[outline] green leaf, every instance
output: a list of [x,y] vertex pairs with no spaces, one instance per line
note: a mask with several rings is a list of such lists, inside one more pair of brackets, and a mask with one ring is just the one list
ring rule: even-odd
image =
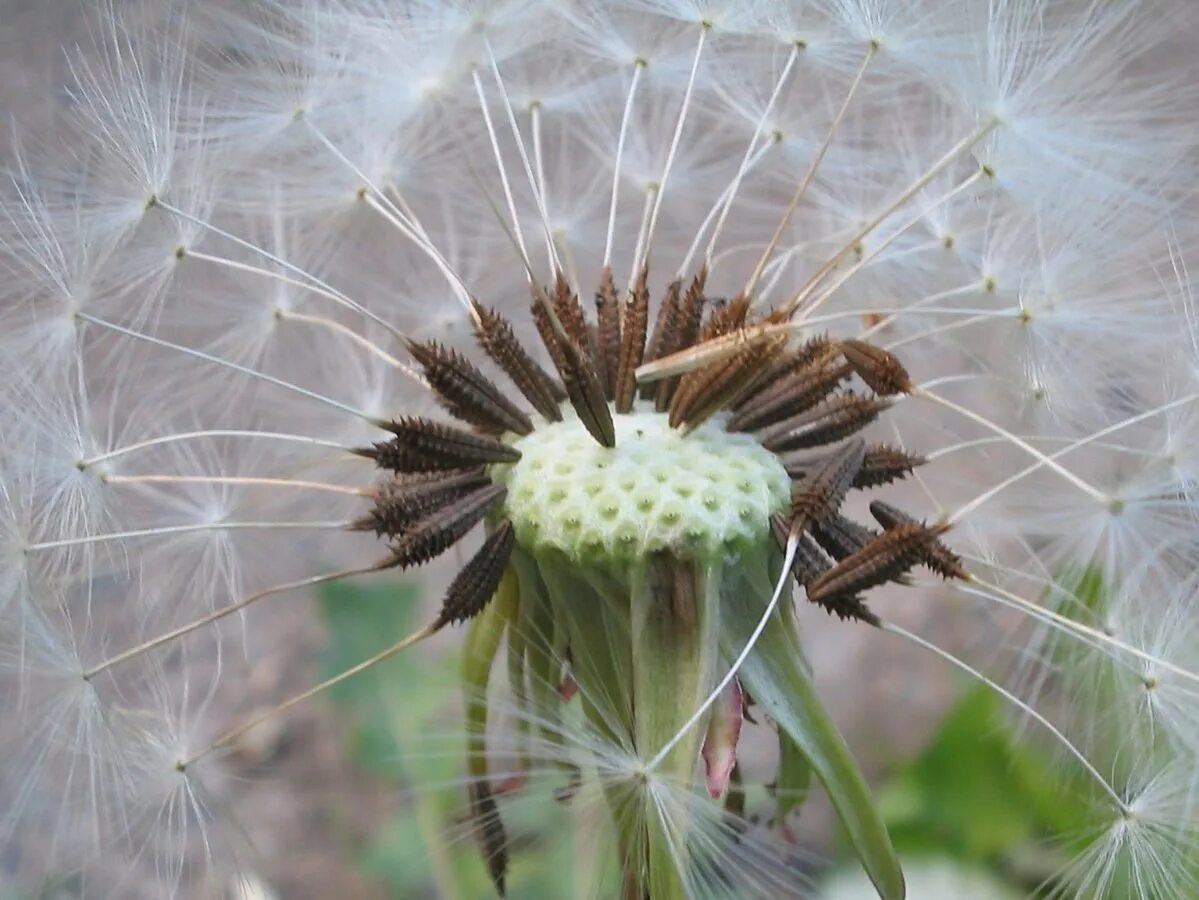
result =
[[780,761],[778,775],[775,785],[776,809],[776,822],[781,825],[786,816],[805,802],[810,789],[812,774],[812,767],[806,756],[785,731],[780,729],[778,739]]
[[[741,680],[760,708],[770,715],[803,754],[822,783],[869,877],[884,900],[898,900],[906,895],[902,871],[881,816],[848,747],[822,705],[806,668],[798,636],[784,612],[786,600],[772,617],[740,671]],[[767,578],[726,592],[723,610],[723,651],[732,659],[742,651],[770,600]],[[763,560],[761,572],[773,572],[780,568]],[[749,559],[742,561],[750,572],[755,568]]]
[[889,785],[883,797],[883,809],[897,844],[904,853],[935,852],[973,863],[990,862],[1039,843],[1045,835],[1078,832],[1087,822],[1088,806],[1076,785],[1062,779],[1061,768],[1032,741],[1015,739],[1004,721],[1003,701],[984,685],[978,685],[961,698],[924,751]]

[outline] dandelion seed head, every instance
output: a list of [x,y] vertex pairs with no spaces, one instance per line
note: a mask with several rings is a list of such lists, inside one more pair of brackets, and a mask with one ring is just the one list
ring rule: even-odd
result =
[[[115,892],[144,865],[167,897],[237,869],[234,812],[221,758],[256,726],[452,625],[462,625],[464,820],[498,889],[509,873],[508,814],[544,773],[613,852],[602,895],[800,896],[808,887],[784,838],[799,802],[762,794],[738,766],[754,740],[774,745],[775,785],[799,781],[796,760],[809,760],[880,894],[898,897],[903,877],[865,786],[810,681],[794,613],[796,597],[838,617],[801,635],[822,642],[860,628],[868,645],[901,637],[998,692],[1095,799],[1096,827],[1047,893],[1155,897],[1195,882],[1186,848],[1195,835],[1194,416],[1197,333],[1185,263],[1192,239],[1193,89],[1181,49],[1197,23],[1184,3],[822,1],[788,4],[685,0],[264,3],[234,13],[185,4],[144,29],[107,3],[96,12],[92,45],[70,53],[68,107],[50,138],[22,134],[0,203],[0,698],[4,834],[47,836],[28,883],[71,865]],[[434,561],[452,573],[437,618],[375,657],[239,722],[223,696],[282,634],[269,606],[327,581]],[[889,620],[899,593],[939,617],[941,602],[986,613],[952,652]]]

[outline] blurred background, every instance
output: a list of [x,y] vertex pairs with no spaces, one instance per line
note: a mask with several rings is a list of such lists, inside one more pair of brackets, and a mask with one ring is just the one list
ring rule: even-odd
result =
[[[250,900],[352,897],[367,900],[488,896],[488,881],[473,840],[461,838],[463,755],[413,753],[414,741],[433,732],[461,733],[455,635],[443,635],[429,651],[396,659],[252,733],[227,762],[228,779],[208,801],[242,827],[244,871],[239,881],[222,886],[227,896]],[[805,639],[823,696],[874,784],[909,873],[909,896],[922,899],[1024,897],[1063,863],[1043,838],[1075,829],[1084,819],[1039,746],[1016,734],[999,698],[963,681],[935,658],[899,641],[804,610]],[[435,570],[423,580],[396,579],[330,589],[272,607],[272,641],[259,645],[245,681],[225,686],[231,709],[263,708],[379,650],[423,620],[427,606],[436,602],[443,575]],[[67,106],[65,46],[89,42],[91,4],[69,0],[0,0],[0,159],[11,158],[13,137],[52,133],[56,116]],[[561,838],[565,811],[546,789],[529,796],[506,813],[514,849],[509,896],[547,899],[564,897],[585,849]],[[827,900],[873,896],[836,831],[832,813],[817,789],[781,838],[795,849],[797,872],[810,877]],[[949,612],[951,603],[913,594],[879,598],[891,618],[954,651],[999,645],[1004,622]],[[66,873],[39,898],[80,897],[82,888]],[[154,21],[169,2],[117,3]],[[137,895],[136,873],[129,880],[130,897]]]

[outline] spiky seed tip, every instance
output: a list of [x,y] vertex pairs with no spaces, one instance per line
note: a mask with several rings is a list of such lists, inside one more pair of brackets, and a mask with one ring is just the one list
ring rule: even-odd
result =
[[878,628],[882,621],[874,614],[860,597],[852,595],[839,595],[822,601],[816,601],[830,614],[835,614],[842,620],[860,621]]
[[387,423],[385,427],[395,435],[393,439],[355,450],[357,454],[373,459],[380,468],[409,473],[461,468],[499,462],[517,462],[521,454],[514,448],[494,438],[419,417],[403,417]]
[[403,530],[439,506],[458,498],[490,482],[482,466],[468,469],[451,470],[403,475],[391,478],[381,484],[375,492],[375,504],[369,513],[352,526],[357,530],[373,530],[378,535],[397,536]]
[[407,347],[414,359],[421,365],[426,378],[442,405],[450,414],[487,432],[495,434],[511,431],[521,435],[530,434],[534,427],[528,416],[505,396],[496,385],[459,352],[434,341],[423,342],[409,341]]
[[[935,536],[948,530],[947,526],[933,526],[929,529],[934,533],[930,538],[921,561],[924,565],[942,577],[948,579],[968,580],[971,576],[960,557]],[[904,525],[924,525],[918,519],[883,501],[875,500],[870,505],[871,514],[886,529],[892,529]]]
[[918,467],[928,462],[924,456],[909,453],[899,448],[884,444],[879,444],[868,449],[861,469],[855,479],[854,488],[863,489],[888,484],[905,477]]
[[814,447],[840,440],[861,430],[873,422],[882,411],[889,407],[890,402],[874,397],[860,396],[850,391],[842,395],[833,396],[809,410],[784,420],[763,433],[760,440],[763,446],[775,452]]
[[885,531],[859,550],[842,560],[806,587],[809,598],[815,602],[825,602],[837,597],[854,595],[897,578],[924,559],[929,545],[935,538],[937,530],[920,524],[903,524]]
[[596,334],[597,356],[597,364],[608,402],[615,400],[621,352],[621,320],[619,302],[610,267],[605,267],[601,275],[601,282],[595,296],[597,327]]
[[392,543],[392,566],[407,567],[422,564],[438,556],[459,540],[482,519],[489,509],[506,497],[507,489],[500,485],[487,485],[433,510],[402,532],[398,539]]
[[847,361],[862,380],[873,390],[880,395],[885,396],[910,393],[914,386],[906,369],[895,355],[879,347],[861,340],[850,339],[841,341],[840,346],[841,351]]
[[708,272],[705,265],[693,278],[683,296],[678,315],[676,340],[678,349],[684,349],[694,344],[699,335],[706,303],[704,291]]
[[443,600],[442,608],[434,624],[435,630],[450,624],[465,621],[474,617],[486,606],[497,590],[515,544],[514,530],[510,521],[505,518],[497,525],[477,552],[452,581]]
[[620,330],[621,338],[618,368],[616,378],[614,402],[617,413],[626,414],[631,411],[636,391],[635,371],[642,363],[645,352],[649,297],[647,283],[647,272],[643,270],[622,313]]
[[535,296],[531,305],[531,314],[539,335],[560,377],[565,381],[565,375],[566,361],[562,351],[562,344],[556,331],[549,310],[541,299]]
[[484,351],[509,378],[538,412],[549,421],[561,421],[560,403],[566,400],[565,391],[559,383],[535,362],[518,339],[509,321],[493,309],[486,308],[472,299],[472,305],[476,314],[475,338]]
[[489,785],[484,781],[476,781],[471,784],[470,791],[471,816],[477,827],[477,836],[488,872],[499,897],[506,897],[506,877],[508,866],[508,851],[505,829]]
[[847,493],[864,456],[865,445],[861,438],[854,438],[829,456],[810,472],[804,481],[793,486],[789,522],[789,531],[794,534],[802,533],[837,513]]

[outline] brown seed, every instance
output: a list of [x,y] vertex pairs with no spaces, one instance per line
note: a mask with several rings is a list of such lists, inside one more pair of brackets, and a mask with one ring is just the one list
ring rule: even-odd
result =
[[504,519],[497,525],[477,552],[452,581],[444,597],[441,610],[433,625],[434,629],[439,629],[449,624],[465,621],[477,615],[492,598],[498,588],[514,546],[515,540],[513,527],[509,520]]
[[410,526],[391,544],[392,554],[391,565],[405,567],[423,564],[444,552],[478,523],[490,508],[506,496],[506,488],[500,485],[489,485],[471,492],[450,503],[440,506]]
[[670,408],[670,425],[690,431],[732,401],[761,375],[762,370],[769,366],[774,357],[784,346],[784,338],[778,338],[770,342],[752,345],[728,360],[722,361],[683,376]]
[[644,268],[624,308],[621,323],[621,343],[614,401],[617,413],[626,414],[631,411],[636,389],[635,369],[642,364],[645,348],[649,297],[647,283],[647,273]]
[[[970,575],[961,558],[934,535],[929,541],[921,561],[924,565],[944,578],[968,580]],[[870,511],[877,521],[886,529],[892,529],[902,525],[924,524],[914,517],[885,502],[875,500],[870,505]]]
[[376,534],[394,536],[435,509],[489,483],[485,470],[481,466],[468,469],[409,474],[390,478],[377,489],[375,503],[371,511],[352,526],[357,530],[373,530]]
[[743,294],[739,294],[727,303],[721,306],[713,305],[707,321],[701,329],[696,343],[701,344],[706,341],[732,333],[744,325],[749,308],[749,299]]
[[[818,577],[830,568],[832,564],[822,551],[807,534],[799,536],[796,553],[791,569],[793,577],[802,586]],[[789,534],[788,519],[784,513],[774,513],[771,517],[772,534],[780,551],[785,551]]]
[[935,539],[939,530],[918,524],[903,524],[883,532],[857,551],[839,562],[832,568],[807,586],[808,597],[815,602],[822,602],[838,596],[856,595],[860,592],[895,579],[923,560],[930,542]]
[[591,337],[579,298],[571,288],[564,275],[559,273],[556,279],[553,299],[555,312],[567,336],[581,348],[586,351],[590,362],[594,365],[595,354],[591,345]]
[[[924,458],[884,444],[868,447],[862,466],[852,485],[856,489],[863,489],[887,484],[904,477],[916,467],[924,464]],[[792,478],[801,478],[808,469],[824,457],[824,453],[813,457],[810,453],[800,451],[782,457],[783,466]]]
[[387,428],[395,435],[393,439],[355,450],[357,454],[373,459],[379,467],[398,472],[424,472],[436,470],[463,468],[487,463],[514,462],[521,458],[518,450],[491,437],[477,434],[449,425],[417,417],[404,417],[388,423]]
[[597,349],[597,366],[605,391],[606,400],[613,401],[616,396],[616,387],[621,351],[621,337],[620,306],[610,267],[605,267],[601,275],[601,283],[595,297],[597,317],[596,341]]
[[549,353],[552,361],[560,376],[565,379],[563,372],[566,366],[566,362],[562,349],[562,342],[555,329],[548,309],[543,301],[535,296],[531,305],[531,313],[533,320],[543,344]]
[[499,368],[503,370],[535,409],[548,421],[561,421],[559,404],[567,398],[562,386],[534,361],[517,338],[511,324],[498,313],[472,300],[476,315],[475,335],[478,343]]
[[499,897],[506,896],[506,874],[508,866],[508,853],[505,829],[489,785],[484,781],[479,780],[472,783],[470,787],[470,801],[472,818],[477,828],[477,836],[488,872]]
[[793,485],[789,521],[789,531],[798,534],[809,530],[815,525],[835,515],[844,501],[853,478],[861,464],[865,450],[865,445],[861,438],[853,438],[810,471],[803,481]]
[[850,391],[844,394],[831,397],[811,409],[780,422],[765,432],[760,439],[763,446],[775,452],[814,447],[840,440],[866,427],[885,409],[890,405],[888,401],[857,395]]
[[912,454],[886,444],[881,444],[868,449],[863,465],[853,487],[858,488],[866,488],[884,485],[905,477],[917,467],[923,465],[927,460],[920,455]]
[[877,627],[881,624],[881,620],[868,608],[862,598],[855,595],[836,595],[816,602],[831,614],[835,614],[842,620],[856,620]]
[[836,560],[840,561],[858,551],[877,536],[879,532],[857,523],[841,514],[837,513],[816,524],[811,530],[812,535],[820,546]]
[[565,386],[568,399],[583,425],[602,447],[615,447],[615,430],[611,412],[606,399],[603,386],[595,369],[592,356],[572,338],[558,333],[543,303],[535,298],[532,308],[535,323]]
[[705,265],[693,278],[684,295],[679,309],[676,333],[676,350],[686,349],[692,346],[698,338],[705,308],[705,299],[704,290],[708,273]]
[[[809,535],[800,535],[791,571],[796,581],[805,587],[831,568],[832,564]],[[838,615],[842,620],[851,619],[878,626],[879,620],[858,597],[850,595],[827,598],[816,602],[829,613]],[[780,550],[784,550],[788,539],[788,529],[786,517],[776,512],[771,518],[772,531]]]
[[[705,302],[703,291],[707,276],[707,268],[702,268],[693,278],[678,306],[675,318],[675,325],[669,344],[664,344],[660,350],[659,358],[691,347],[697,339],[702,319]],[[680,376],[672,376],[659,380],[655,394],[655,408],[660,412],[669,409],[674,394],[680,383]]]
[[[765,382],[772,385],[777,381],[784,379],[800,369],[807,368],[818,360],[824,360],[837,354],[837,347],[825,336],[820,336],[809,340],[794,350],[780,357],[766,374]],[[735,408],[736,413],[754,407],[760,400],[760,394],[753,394],[743,398]]]
[[505,396],[496,385],[456,350],[432,341],[422,343],[409,340],[407,346],[414,359],[421,365],[426,379],[447,411],[456,417],[490,433],[498,434],[508,431],[523,435],[530,433],[534,428],[528,416]]
[[565,362],[563,377],[569,399],[584,426],[596,441],[602,446],[610,448],[616,445],[615,430],[612,413],[605,396],[603,387],[587,353],[572,340],[562,342],[561,348]]
[[897,357],[884,349],[860,340],[850,339],[841,342],[841,352],[857,374],[872,390],[882,396],[911,393],[914,386],[907,371]]
[[807,367],[801,368],[771,383],[766,389],[759,392],[752,403],[740,409],[728,424],[729,431],[752,431],[761,429],[806,411],[827,398],[836,387],[852,373],[847,364],[832,364],[825,360],[820,360]]
[[701,407],[701,420],[720,409],[729,409],[736,405],[745,394],[755,391],[760,386],[779,355],[785,348],[785,338],[779,336],[762,343],[755,344],[747,351],[745,361],[735,380],[731,381],[727,388],[712,397],[708,407]]
[[[660,306],[651,335],[644,354],[644,362],[650,362],[665,356],[670,351],[665,349],[674,345],[674,339],[680,302],[681,283],[677,279],[669,284]],[[642,399],[649,400],[656,396],[657,387],[656,383],[647,383],[641,387],[640,394]]]

